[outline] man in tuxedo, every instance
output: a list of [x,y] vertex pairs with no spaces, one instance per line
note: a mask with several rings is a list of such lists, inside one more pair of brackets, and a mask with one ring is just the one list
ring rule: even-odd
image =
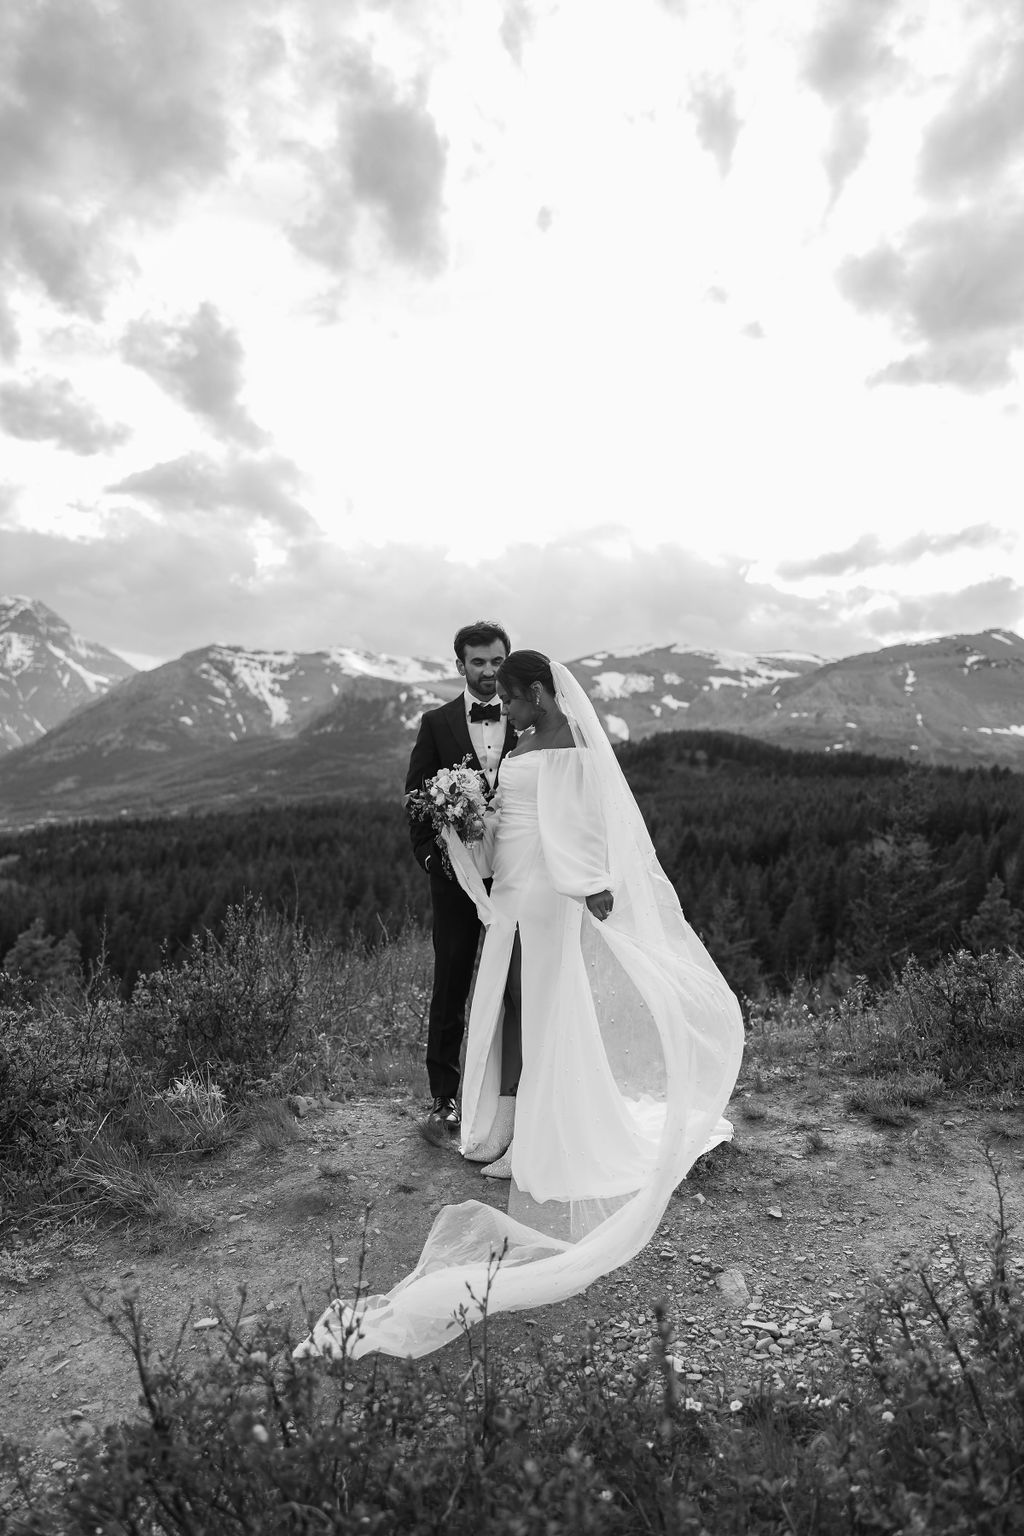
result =
[[[453,1134],[460,1129],[460,1114],[457,1099],[460,1077],[460,1053],[466,1025],[466,1008],[481,931],[475,906],[454,878],[446,875],[430,821],[409,817],[413,852],[430,879],[435,967],[429,1016],[426,1061],[432,1105],[429,1118]],[[496,690],[497,670],[511,649],[509,637],[499,624],[481,620],[460,629],[453,640],[457,667],[466,684],[464,691],[448,703],[423,714],[409,765],[405,793],[419,790],[427,778],[466,759],[485,774],[489,787],[494,790],[501,761],[516,743],[516,734],[502,712]]]

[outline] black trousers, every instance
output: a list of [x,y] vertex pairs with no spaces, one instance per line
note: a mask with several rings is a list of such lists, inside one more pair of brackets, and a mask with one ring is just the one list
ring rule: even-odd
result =
[[460,1056],[466,1025],[466,1010],[482,927],[474,904],[454,879],[447,879],[442,873],[430,871],[430,882],[433,920],[434,978],[429,1014],[426,1059],[430,1093],[432,1097],[456,1098],[460,1081]]

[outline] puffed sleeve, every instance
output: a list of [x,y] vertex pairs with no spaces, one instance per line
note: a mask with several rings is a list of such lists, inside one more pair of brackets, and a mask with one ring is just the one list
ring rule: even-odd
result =
[[538,816],[542,849],[549,876],[555,889],[561,894],[581,899],[611,887],[605,828],[600,802],[585,771],[585,752],[577,749],[543,751],[538,776]]

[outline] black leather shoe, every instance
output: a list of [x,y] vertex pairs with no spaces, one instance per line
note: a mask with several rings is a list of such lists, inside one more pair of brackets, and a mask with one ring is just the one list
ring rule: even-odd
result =
[[448,1097],[435,1097],[432,1101],[430,1113],[430,1119],[441,1123],[450,1134],[456,1134],[461,1128],[461,1114],[455,1099]]

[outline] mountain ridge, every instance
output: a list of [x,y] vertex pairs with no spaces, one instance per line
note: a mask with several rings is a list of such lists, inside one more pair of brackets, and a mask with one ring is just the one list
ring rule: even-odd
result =
[[[0,756],[0,826],[13,827],[49,820],[220,807],[318,795],[398,795],[420,713],[456,695],[464,686],[451,660],[378,654],[339,645],[310,653],[213,644],[141,673],[124,663],[125,674],[73,707],[47,731]],[[932,763],[1024,765],[1024,639],[1004,629],[899,644],[832,660],[790,650],[753,654],[672,643],[591,652],[568,665],[587,690],[613,741],[638,741],[668,729],[726,731],[794,748],[836,753],[850,750]],[[50,609],[35,604],[53,633],[72,634]],[[50,648],[54,666],[72,675],[59,646]],[[80,654],[112,656],[100,647]]]
[[0,752],[31,744],[82,706],[86,705],[135,673],[135,668],[116,653],[75,633],[65,621],[40,601],[17,594],[0,597]]

